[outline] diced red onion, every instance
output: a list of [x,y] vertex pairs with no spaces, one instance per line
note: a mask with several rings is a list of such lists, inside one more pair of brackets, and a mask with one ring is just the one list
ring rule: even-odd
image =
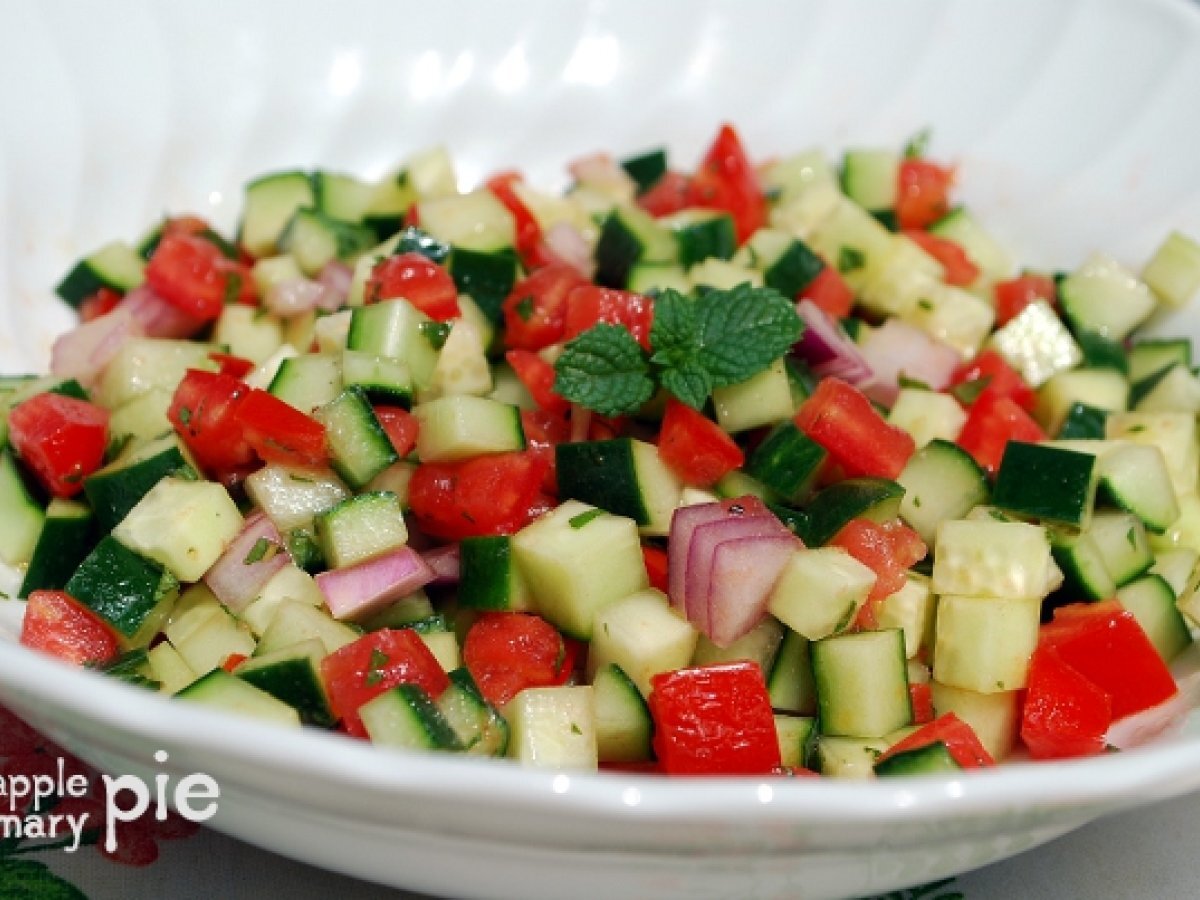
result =
[[765,613],[774,586],[800,542],[784,528],[784,533],[727,540],[719,544],[713,553],[709,583],[708,636],[717,647],[726,647],[753,629]]
[[869,329],[858,346],[859,352],[875,376],[875,382],[866,392],[873,400],[891,406],[899,391],[899,375],[922,382],[935,390],[941,390],[950,383],[954,370],[961,362],[961,357],[956,350],[930,336],[922,330],[899,319],[891,318],[878,328]]
[[460,578],[461,564],[460,544],[454,543],[434,548],[421,554],[425,562],[435,575],[430,585],[453,585],[458,584]]
[[347,264],[339,260],[332,260],[322,268],[316,280],[328,290],[319,306],[329,311],[335,311],[344,305],[348,296],[353,277],[353,269]]
[[127,340],[145,335],[143,325],[127,310],[114,310],[109,313],[86,323],[81,324],[59,336],[55,341],[52,348],[50,369],[55,376],[78,379],[86,388],[94,385],[103,371]]
[[846,381],[864,391],[874,382],[874,373],[854,343],[835,320],[813,302],[806,299],[797,303],[797,311],[806,326],[804,333],[793,349],[793,354],[804,360],[818,377],[835,377]]
[[263,305],[273,313],[281,318],[291,318],[308,312],[322,305],[328,288],[317,282],[304,278],[289,278],[272,285],[266,292],[263,298]]
[[126,310],[141,324],[145,337],[173,339],[191,337],[205,326],[205,321],[189,314],[159,295],[148,286],[142,285],[130,291],[119,303],[113,311]]
[[[713,568],[718,549],[726,543],[767,538],[793,537],[774,515],[768,513],[736,517],[728,517],[701,525],[695,529],[689,546],[685,587],[686,617],[696,628],[710,637],[714,637],[712,615],[717,606],[714,602],[713,587]],[[723,595],[718,603],[722,606],[730,600]]]
[[[204,581],[216,597],[235,614],[241,614],[260,593],[263,587],[275,573],[289,563],[290,559],[279,530],[266,515],[260,512],[247,519],[242,529],[222,555],[204,576]],[[265,545],[266,553],[260,552]]]
[[[682,613],[686,614],[686,591],[689,550],[695,530],[703,525],[731,517],[728,503],[715,502],[689,505],[674,510],[670,527],[668,545],[668,594],[673,606]],[[742,508],[756,514],[767,511],[755,498],[746,497],[737,502],[747,501]]]
[[429,584],[435,577],[434,571],[415,550],[405,546],[396,550],[349,567],[318,573],[315,580],[333,617],[341,621],[352,621],[365,618],[381,610],[397,600]]
[[591,280],[594,274],[595,268],[591,247],[580,231],[573,225],[567,222],[558,222],[545,231],[544,238],[546,244],[555,257],[574,268],[585,278]]

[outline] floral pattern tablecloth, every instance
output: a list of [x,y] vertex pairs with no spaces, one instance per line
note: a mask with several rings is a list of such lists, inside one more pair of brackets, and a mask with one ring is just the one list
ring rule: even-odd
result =
[[[419,896],[335,875],[258,849],[172,815],[162,822],[149,815],[120,828],[116,852],[107,853],[99,830],[85,831],[82,846],[69,854],[65,849],[71,838],[0,838],[0,900],[265,900],[269,898],[308,900],[387,898],[425,900]],[[1195,837],[1200,830],[1200,793],[1103,820],[1048,845],[960,877],[883,895],[875,900],[1043,900],[1086,897],[1090,900],[1170,900],[1200,897],[1200,858]],[[0,775],[56,774],[59,757],[67,758],[67,774],[83,774],[96,784],[95,774],[0,707]],[[100,796],[93,795],[53,800],[43,814],[91,813],[89,822],[103,822]]]

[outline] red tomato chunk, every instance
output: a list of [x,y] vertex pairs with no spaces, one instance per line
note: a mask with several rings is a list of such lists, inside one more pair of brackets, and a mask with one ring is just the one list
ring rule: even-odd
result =
[[899,475],[915,450],[913,438],[905,431],[886,422],[863,393],[848,383],[835,378],[826,378],[820,382],[816,390],[803,404],[795,417],[797,427],[828,452],[832,461],[841,468],[847,477],[872,476],[894,479]]
[[502,706],[526,688],[554,686],[563,682],[564,671],[569,676],[568,657],[564,640],[557,630],[545,620],[532,613],[485,613],[469,629],[463,647],[463,661],[485,697],[495,705]]
[[48,491],[56,497],[70,497],[82,491],[83,479],[102,465],[107,447],[109,414],[107,410],[83,400],[54,393],[41,393],[19,404],[9,414],[9,439],[16,452]]
[[78,665],[110,662],[120,654],[116,633],[102,620],[72,597],[61,591],[40,590],[30,593],[20,636],[20,643]]

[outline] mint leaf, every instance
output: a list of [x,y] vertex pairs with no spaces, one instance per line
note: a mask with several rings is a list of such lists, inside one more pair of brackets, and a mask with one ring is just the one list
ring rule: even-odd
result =
[[927,153],[929,144],[932,136],[931,129],[926,128],[911,137],[904,147],[903,154],[905,159],[923,158]]
[[661,372],[660,379],[663,387],[681,401],[699,411],[704,405],[714,386],[712,376],[704,366],[692,359],[677,367],[669,368]]
[[696,359],[709,373],[715,386],[719,387],[742,382],[763,370],[786,353],[802,334],[803,324],[792,302],[772,288],[753,288],[748,284],[742,284],[729,291],[710,292],[696,302],[699,337],[699,348]]
[[627,329],[621,326],[601,323],[589,329],[570,341],[555,364],[556,375],[554,389],[559,395],[603,415],[619,415],[634,412],[652,397],[655,388],[646,358],[640,346]]
[[0,895],[10,898],[37,900],[88,900],[83,892],[51,871],[42,863],[36,861],[10,858],[0,861]]

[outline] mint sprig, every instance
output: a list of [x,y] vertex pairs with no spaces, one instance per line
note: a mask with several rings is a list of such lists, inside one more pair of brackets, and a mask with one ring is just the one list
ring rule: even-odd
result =
[[701,408],[714,388],[744,382],[782,356],[800,337],[804,328],[792,302],[774,290],[742,284],[728,291],[713,290],[693,299],[669,289],[657,297],[650,337],[651,351],[648,355],[624,327],[599,323],[570,341],[556,363],[555,391],[567,399],[607,416],[634,412],[652,396],[657,384],[693,408]]

